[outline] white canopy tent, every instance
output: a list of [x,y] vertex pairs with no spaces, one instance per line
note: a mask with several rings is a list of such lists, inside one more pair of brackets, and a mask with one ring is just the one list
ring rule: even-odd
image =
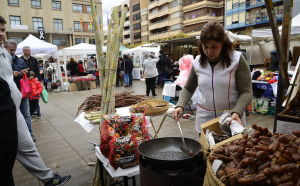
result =
[[[64,69],[68,69],[66,67],[67,55],[83,55],[92,54],[96,54],[96,45],[84,43],[82,43],[69,47],[65,48],[59,51],[58,54],[59,56],[63,56],[64,65]],[[106,47],[101,47],[103,48],[103,52],[106,52]],[[65,73],[66,77],[67,80],[68,78],[67,73]],[[68,85],[68,82],[65,84]]]
[[[263,29],[259,30],[252,30],[251,48],[250,57],[250,63],[249,63],[250,65],[252,60],[253,44],[253,39],[256,38],[262,38],[271,37],[273,36],[272,31],[271,29]],[[300,13],[292,19],[291,26],[291,34],[294,35],[300,34]],[[278,27],[280,36],[282,33],[282,26],[281,26],[279,27]],[[273,48],[272,46],[271,48]]]
[[125,54],[130,56],[134,56],[133,62],[135,66],[139,65],[141,68],[143,65],[144,60],[148,59],[148,55],[152,52],[154,52],[157,57],[159,54],[160,46],[154,46],[154,48],[152,44],[146,44],[130,49],[126,50],[122,52],[122,57]]
[[33,55],[38,54],[47,54],[54,55],[57,50],[58,50],[57,46],[46,42],[41,40],[30,34],[25,40],[18,44],[15,54],[18,55],[23,54],[23,47],[25,46],[29,46],[31,50],[31,54]]

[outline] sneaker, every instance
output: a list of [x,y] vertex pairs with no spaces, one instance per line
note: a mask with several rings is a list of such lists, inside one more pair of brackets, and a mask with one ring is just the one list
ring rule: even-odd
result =
[[59,173],[55,173],[51,179],[45,183],[43,184],[46,186],[60,186],[65,184],[71,177],[71,175],[66,176],[62,177],[57,174]]
[[41,115],[37,116],[38,118],[39,120],[41,117]]
[[33,115],[37,115],[37,111],[36,110],[33,114]]
[[36,140],[34,136],[32,134],[31,136],[33,141],[36,142]]

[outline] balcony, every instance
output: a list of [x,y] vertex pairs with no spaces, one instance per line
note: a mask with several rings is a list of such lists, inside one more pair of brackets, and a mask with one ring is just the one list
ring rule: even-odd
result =
[[185,18],[185,20],[183,22],[184,26],[191,25],[195,24],[200,23],[211,21],[217,21],[224,22],[224,17],[222,16],[211,16],[207,15],[209,16],[201,16],[193,18]]
[[148,24],[148,20],[143,21],[141,22],[141,26],[149,25]]
[[130,21],[125,21],[124,23],[124,27],[127,26],[131,25],[130,24]]
[[205,0],[206,1],[201,1],[193,4],[187,5],[183,7],[183,12],[187,12],[199,9],[200,8],[208,7],[215,8],[219,8],[224,7],[224,2],[216,2]]
[[170,35],[168,31],[162,31],[164,32],[159,32],[150,34],[150,36],[149,40],[161,39],[169,37]]
[[182,12],[183,11],[183,7],[181,4],[173,7],[171,7],[169,9],[169,14],[171,14],[179,11]]
[[130,34],[130,30],[128,29],[123,31],[123,35],[129,35]]
[[[269,18],[267,14],[265,15],[264,15],[256,17],[246,19],[246,24],[247,26],[252,25],[265,23],[269,22]],[[278,11],[280,12],[275,13],[276,19],[278,20],[282,20],[283,16],[283,9],[282,9],[280,10]]]
[[158,17],[162,17],[162,16],[170,14],[169,11],[169,9],[163,9],[165,10],[161,10],[158,12],[153,13],[149,14],[149,18],[147,19],[151,20]]
[[144,36],[148,36],[149,35],[149,31],[145,31],[141,33],[142,38]]
[[164,19],[166,20],[160,20],[154,23],[151,23],[149,27],[149,30],[154,30],[155,29],[164,27],[169,26],[169,22],[168,19]]
[[179,32],[183,32],[181,33],[185,32],[183,30],[183,28],[180,28],[172,30],[169,32],[170,36],[173,35],[175,35],[179,33]]
[[185,33],[186,33],[192,36],[200,35],[201,32],[203,27],[201,26],[202,27],[198,27],[194,29],[186,30],[185,29]]
[[[246,4],[246,8],[249,9],[263,6],[265,5],[265,1],[263,0],[253,0],[251,1],[247,1]],[[273,2],[283,2],[283,0],[273,0]]]
[[130,38],[124,38],[123,41],[124,45],[126,43],[130,43]]
[[153,8],[163,5],[167,3],[169,3],[175,0],[155,0],[151,2],[149,2],[148,9],[151,10]]

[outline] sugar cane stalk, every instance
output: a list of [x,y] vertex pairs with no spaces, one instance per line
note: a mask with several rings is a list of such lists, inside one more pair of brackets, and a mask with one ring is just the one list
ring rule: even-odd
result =
[[99,165],[99,161],[100,161],[97,157],[97,161],[95,166],[95,170],[93,176],[93,178],[91,186],[94,186],[96,178],[98,178],[96,177],[100,175],[101,174],[97,174],[98,167]]

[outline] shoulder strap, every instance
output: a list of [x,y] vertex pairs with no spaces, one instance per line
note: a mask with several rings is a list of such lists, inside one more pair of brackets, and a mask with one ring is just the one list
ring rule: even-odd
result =
[[145,70],[147,66],[151,60],[150,58],[145,66]]

